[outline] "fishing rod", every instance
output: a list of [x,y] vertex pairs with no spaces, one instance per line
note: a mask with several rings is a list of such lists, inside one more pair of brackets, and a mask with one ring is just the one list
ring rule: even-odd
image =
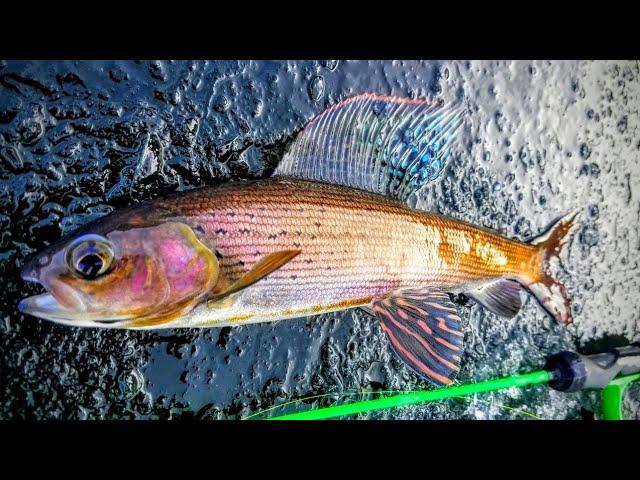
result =
[[569,351],[564,351],[549,357],[542,370],[474,383],[426,391],[408,392],[375,399],[293,413],[269,418],[271,420],[321,420],[430,402],[516,387],[520,388],[538,384],[547,384],[556,391],[573,392],[585,389],[601,389],[601,415],[604,420],[622,420],[624,394],[630,384],[640,380],[640,343],[615,348],[603,353],[591,355],[583,355]]

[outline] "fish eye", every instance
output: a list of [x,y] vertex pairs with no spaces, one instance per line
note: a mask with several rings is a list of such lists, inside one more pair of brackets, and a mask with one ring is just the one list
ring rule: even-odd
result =
[[113,246],[107,239],[98,235],[90,234],[79,238],[70,245],[67,252],[67,264],[71,270],[85,279],[92,280],[97,278],[111,270],[115,259],[115,254]]

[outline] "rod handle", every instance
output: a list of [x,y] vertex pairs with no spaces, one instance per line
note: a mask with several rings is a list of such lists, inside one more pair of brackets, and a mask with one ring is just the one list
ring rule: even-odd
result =
[[640,344],[634,344],[623,347],[615,348],[607,352],[591,355],[582,355],[574,352],[564,351],[549,357],[544,369],[552,373],[549,385],[556,390],[568,392],[573,392],[588,388],[604,389],[614,378],[620,375],[630,375],[640,372]]

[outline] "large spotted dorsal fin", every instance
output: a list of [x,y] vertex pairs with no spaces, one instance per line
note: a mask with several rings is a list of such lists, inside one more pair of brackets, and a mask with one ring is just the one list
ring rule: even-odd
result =
[[426,184],[437,178],[451,152],[451,143],[462,122],[463,109],[446,107],[441,103],[423,100],[375,95],[370,93],[348,98],[330,107],[312,119],[300,133],[275,170],[274,175],[320,181],[348,186],[390,196],[403,201]]

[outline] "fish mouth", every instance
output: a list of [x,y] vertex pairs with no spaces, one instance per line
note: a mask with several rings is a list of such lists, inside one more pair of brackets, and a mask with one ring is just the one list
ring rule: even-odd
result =
[[65,288],[65,295],[69,298],[73,297],[73,302],[76,308],[69,308],[60,303],[56,298],[42,283],[32,268],[24,268],[21,273],[22,279],[30,283],[35,283],[45,288],[48,292],[23,298],[18,305],[18,309],[21,313],[70,326],[85,327],[123,327],[130,318],[118,317],[103,313],[95,312],[88,312],[79,296],[70,289],[63,287],[58,282],[57,289]]
[[[19,302],[18,307],[19,311],[36,317],[58,322],[67,322],[76,319],[78,312],[62,305],[43,283],[40,278],[39,271],[33,260],[23,268],[20,275],[25,282],[37,284],[43,287],[48,292],[25,298]],[[69,288],[65,290],[74,297],[76,306],[82,306],[82,303],[77,295],[73,295]]]
[[65,307],[58,302],[52,294],[47,293],[26,297],[18,303],[18,308],[21,313],[31,315],[43,319],[69,326],[83,327],[124,328],[131,318],[111,318],[99,316],[85,312],[79,312]]
[[52,294],[48,293],[36,295],[21,300],[18,305],[20,312],[41,318],[54,321],[62,321],[64,322],[73,320],[74,312],[62,306],[55,298]]

